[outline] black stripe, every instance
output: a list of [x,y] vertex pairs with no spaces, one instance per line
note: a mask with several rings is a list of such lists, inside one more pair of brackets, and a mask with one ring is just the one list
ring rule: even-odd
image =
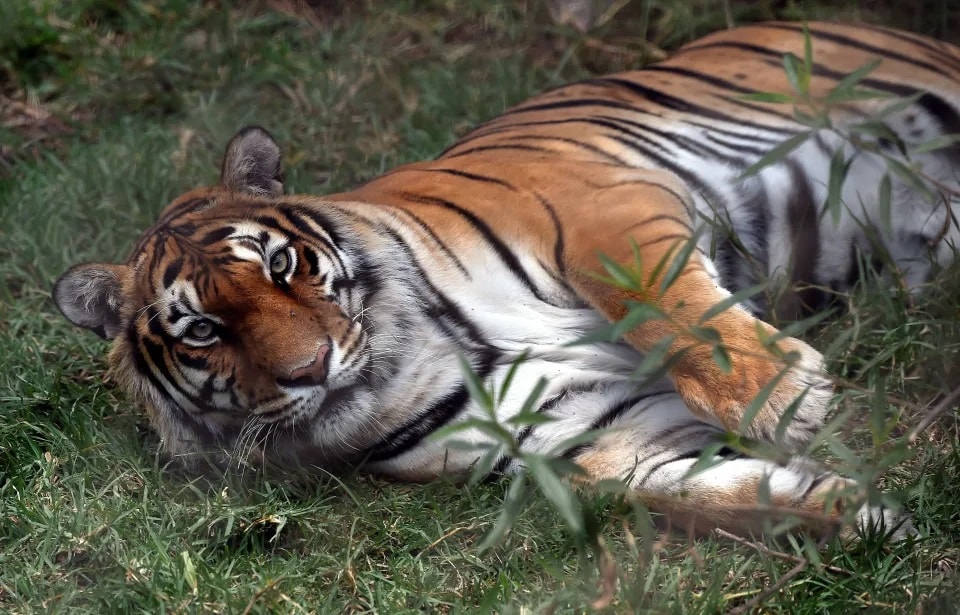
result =
[[202,245],[207,246],[219,242],[235,232],[235,228],[231,226],[225,226],[213,230],[207,233],[197,241]]
[[[323,243],[328,246],[333,250],[343,243],[336,226],[329,217],[311,208],[298,204],[283,203],[279,207],[291,223],[296,225],[296,218],[293,214],[301,215],[307,218],[324,230],[329,237],[329,241],[322,237]],[[319,236],[313,229],[309,229],[312,235]],[[301,226],[296,226],[300,230]]]
[[[591,423],[590,430],[596,430],[608,427],[614,423],[616,419],[636,405],[643,401],[660,396],[677,394],[672,389],[666,391],[662,391],[643,393],[630,397],[616,404],[605,411]],[[647,410],[649,406],[642,409]]]
[[[499,117],[495,121],[506,119],[514,115],[533,112],[563,109],[572,109],[588,107],[596,107],[618,109],[632,112],[645,111],[633,105],[605,98],[591,98],[577,97],[575,98],[543,103],[535,103],[510,109]],[[603,86],[603,84],[595,80],[591,80],[582,84]]]
[[714,148],[708,147],[706,143],[686,137],[673,130],[664,130],[623,118],[615,118],[611,117],[612,127],[620,132],[628,134],[637,138],[644,138],[634,131],[623,128],[624,124],[639,130],[657,135],[662,138],[666,145],[656,143],[662,150],[674,156],[679,147],[702,157],[709,156],[732,166],[744,167],[742,155],[727,155]]
[[716,210],[726,210],[726,204],[720,196],[707,185],[693,172],[668,160],[662,155],[653,153],[628,137],[613,136],[613,139],[641,153],[662,169],[666,169],[681,178],[691,192],[699,192]]
[[[132,354],[137,372],[148,379],[158,393],[166,398],[164,385],[157,377],[146,361],[141,351],[143,348],[137,335],[135,326],[131,325],[127,330],[128,342],[133,350]],[[185,410],[168,399],[167,407],[173,409],[177,415],[176,419],[188,425],[196,435],[208,442],[215,440],[213,433],[204,423]]]
[[[612,77],[605,77],[592,80],[598,83],[620,87],[654,103],[678,112],[704,118],[709,118],[732,123],[742,123],[740,119],[718,111],[717,109],[695,104],[687,100],[624,78]],[[789,115],[777,112],[770,109],[760,108],[765,114],[778,116],[785,119],[792,120]]]
[[207,207],[210,203],[210,199],[198,198],[196,199],[190,199],[168,209],[159,218],[155,227],[165,226],[181,215],[188,214],[200,209]]
[[174,282],[182,270],[183,262],[183,258],[181,257],[170,262],[165,269],[162,279],[162,281],[164,288],[169,288]]
[[415,224],[434,241],[434,242],[441,250],[454,264],[468,280],[471,277],[468,270],[459,257],[433,229],[428,223],[412,212],[404,208],[398,208],[405,215],[412,219]]
[[[545,401],[537,408],[536,413],[543,414],[548,412],[554,408],[560,403],[568,398],[571,394],[591,392],[597,388],[598,383],[590,383],[588,384],[580,384],[569,387]],[[514,458],[508,455],[502,455],[498,460],[496,464],[487,477],[487,481],[503,473],[507,466]],[[516,441],[518,449],[531,436],[534,430],[534,425],[527,425],[518,435]]]
[[303,248],[304,258],[307,263],[309,268],[308,273],[311,276],[316,276],[319,272],[319,260],[316,252],[312,249],[306,246]]
[[651,71],[655,72],[668,73],[703,82],[716,87],[724,91],[729,91],[738,92],[742,94],[755,93],[755,89],[745,87],[729,81],[710,75],[686,68],[662,64],[656,64],[644,67],[643,72]]
[[[398,456],[416,447],[426,436],[450,421],[464,409],[470,400],[469,394],[465,386],[461,384],[451,392],[431,404],[410,422],[395,430],[371,448],[367,459],[372,462],[384,461]],[[475,370],[480,378],[485,378],[489,372],[490,367],[489,363]]]
[[[462,151],[448,154],[449,149],[441,154],[441,159],[449,159],[483,151],[508,150],[531,151],[533,152],[544,153],[549,151],[542,148],[522,145],[489,145],[485,146],[479,146]],[[462,144],[461,143],[453,145],[453,149]]]
[[411,193],[403,191],[396,194],[401,197],[412,202],[441,207],[455,212],[468,221],[483,237],[487,243],[491,246],[502,262],[525,287],[540,301],[549,303],[542,295],[528,275],[517,257],[489,226],[474,213],[448,200],[436,197]]
[[[780,67],[785,53],[757,45],[738,42],[717,42],[699,46],[695,49],[718,48],[726,48],[742,50],[761,56],[765,56],[770,59],[766,64],[772,67]],[[863,86],[899,96],[909,96],[919,92],[918,88],[873,78],[867,77],[858,82]],[[815,63],[812,71],[814,75],[837,81],[841,80],[849,74],[831,69],[819,63]],[[769,109],[730,97],[726,99],[729,103],[737,103],[762,113],[770,113]],[[791,117],[784,115],[785,119],[795,123]]]
[[[170,370],[170,366],[165,360],[164,346],[146,338],[141,341],[140,347],[144,349],[157,372],[161,373],[168,386],[158,385],[158,388],[162,391],[169,387],[173,389],[186,399],[191,400],[202,412],[212,412],[217,410],[201,400],[197,400],[194,396],[188,393],[181,385]],[[146,372],[156,383],[155,372],[148,367]],[[185,410],[184,413],[190,415]]]
[[208,367],[208,362],[206,358],[201,356],[195,356],[185,352],[179,351],[175,353],[175,355],[178,361],[182,364],[190,368],[197,369],[204,369]]
[[857,28],[873,30],[888,37],[906,42],[923,49],[930,54],[931,59],[937,62],[944,63],[950,66],[955,70],[960,71],[960,61],[949,54],[946,49],[946,45],[937,41],[932,41],[916,34],[890,29],[871,24],[863,23],[858,23]]
[[575,146],[597,155],[609,162],[615,163],[624,166],[628,166],[627,162],[613,154],[608,152],[601,148],[589,143],[566,137],[542,135],[516,134],[509,137],[515,140],[548,141],[555,141],[564,143]]
[[554,257],[555,265],[564,285],[566,285],[565,278],[566,280],[565,245],[565,240],[563,227],[554,207],[547,199],[537,192],[534,192],[534,195],[547,212],[551,219],[555,234],[554,251]]
[[756,157],[758,159],[769,152],[769,149],[765,148],[754,147],[738,143],[734,143],[721,138],[709,131],[704,134],[705,138],[719,145],[740,153],[746,153]]
[[[416,298],[425,312],[438,319],[438,324],[444,327],[448,326],[447,320],[453,321],[453,325],[465,331],[468,342],[478,348],[488,348],[487,341],[475,324],[465,316],[460,308],[446,295],[438,290],[430,280],[426,272],[417,259],[410,245],[394,230],[385,226],[379,226],[376,231],[392,238],[398,248],[404,252],[410,265],[415,271],[418,284],[424,286],[420,290],[428,291],[418,293]],[[459,336],[453,336],[457,341],[464,342]]]
[[835,476],[833,473],[825,472],[816,476],[811,482],[811,483],[804,492],[802,496],[802,501],[806,501],[811,497],[818,487],[820,487],[827,479]]
[[[813,40],[824,39],[876,55],[881,58],[886,58],[910,64],[947,77],[953,77],[947,73],[940,66],[921,61],[886,48],[876,46],[848,36],[814,28],[807,27]],[[802,31],[802,26],[796,24],[778,23],[767,24],[771,28],[798,32]]]
[[[655,393],[643,394],[626,399],[609,408],[593,421],[587,431],[591,431],[607,427],[611,424],[620,416],[634,405],[645,399],[668,393],[673,393],[673,390]],[[545,412],[567,397],[569,393],[591,392],[597,388],[597,383],[585,386],[566,390],[548,401],[539,408],[537,412]],[[572,459],[594,445],[591,443],[583,443],[569,448],[561,453],[560,458]]]
[[[677,216],[669,214],[658,214],[643,219],[622,230],[626,231],[635,228],[644,226],[657,221],[671,221],[681,226],[692,235],[694,230],[691,224],[687,221]],[[678,195],[669,190],[669,192],[682,203],[685,201]]]
[[[325,249],[326,254],[333,260],[338,269],[338,275],[344,278],[347,274],[347,269],[341,258],[338,246],[342,243],[339,234],[334,230],[333,225],[326,216],[305,207],[285,207],[279,208],[286,220],[304,235],[316,242]],[[321,228],[329,238],[325,237],[312,228],[303,218],[307,218]]]
[[489,183],[498,185],[512,191],[516,191],[515,187],[509,183],[500,179],[469,172],[454,169],[442,168],[431,168],[429,169],[419,169],[420,171],[427,172],[448,174],[454,176],[484,183]]
[[[462,138],[451,146],[440,155],[441,159],[448,152],[460,147],[470,142],[497,134],[513,133],[519,128],[541,126],[550,126],[571,123],[578,123],[588,121],[587,117],[576,117],[563,119],[527,121],[517,122],[511,122],[504,125],[495,125],[478,128]],[[637,113],[653,115],[643,110],[630,107],[623,105],[624,108],[632,113]]]
[[180,305],[175,303],[175,304],[170,305],[170,318],[166,319],[171,323],[169,324],[175,325],[183,319],[190,315],[186,312],[180,309]]
[[[926,112],[935,118],[940,125],[942,134],[960,134],[960,114],[956,107],[934,94],[927,92],[920,97],[917,102]],[[955,166],[960,166],[960,144],[955,143],[942,150],[948,154]]]

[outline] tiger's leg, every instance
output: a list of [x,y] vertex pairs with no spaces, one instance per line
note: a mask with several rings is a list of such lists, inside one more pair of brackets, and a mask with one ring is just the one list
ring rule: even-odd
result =
[[[686,476],[707,446],[716,442],[721,431],[700,421],[688,411],[679,395],[672,393],[641,401],[621,417],[591,445],[580,449],[572,458],[595,479],[612,478],[625,479],[651,509],[666,515],[673,528],[701,533],[717,528],[740,533],[761,533],[766,521],[776,521],[794,515],[802,528],[816,535],[824,535],[838,528],[848,505],[847,500],[856,490],[852,481],[821,469],[809,460],[793,457],[782,464],[740,455],[721,449],[706,470]],[[862,527],[883,524],[897,540],[914,531],[907,517],[897,517],[887,509],[863,505],[852,520]]]
[[[822,356],[807,344],[791,337],[778,340],[775,353],[760,338],[778,333],[737,304],[705,320],[704,315],[731,294],[717,284],[710,262],[695,249],[671,284],[661,288],[672,259],[694,235],[683,188],[659,177],[651,179],[650,172],[623,171],[619,182],[596,190],[590,196],[592,209],[604,215],[578,222],[571,233],[569,248],[568,277],[576,292],[613,322],[626,316],[628,301],[653,302],[669,317],[645,321],[627,333],[624,338],[637,349],[647,352],[667,336],[676,336],[670,352],[680,353],[669,374],[689,408],[699,416],[729,430],[773,442],[780,421],[789,405],[802,396],[781,442],[794,451],[806,444],[823,424],[833,387],[822,373]],[[645,290],[626,290],[592,276],[605,273],[599,254],[628,268],[635,268],[635,250],[639,251]],[[714,360],[713,347],[690,334],[698,327],[712,327],[719,335],[732,363],[727,372]],[[741,424],[746,409],[765,387],[777,381],[749,426]],[[668,262],[656,273],[658,263]]]

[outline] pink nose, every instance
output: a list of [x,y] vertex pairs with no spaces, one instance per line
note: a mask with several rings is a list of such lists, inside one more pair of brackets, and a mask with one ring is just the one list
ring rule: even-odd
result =
[[315,358],[309,365],[295,369],[290,374],[289,379],[280,380],[280,384],[287,386],[311,386],[322,385],[326,380],[328,372],[330,354],[329,352],[330,348],[329,344],[321,345]]

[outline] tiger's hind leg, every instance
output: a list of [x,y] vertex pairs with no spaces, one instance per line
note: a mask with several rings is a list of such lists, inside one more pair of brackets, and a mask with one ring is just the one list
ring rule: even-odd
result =
[[[704,450],[717,442],[720,430],[699,420],[688,411],[679,395],[673,394],[638,403],[589,446],[580,449],[572,458],[594,479],[612,478],[625,479],[651,509],[666,515],[673,528],[701,533],[717,528],[741,534],[762,534],[765,523],[794,516],[801,528],[818,536],[830,535],[838,530],[848,507],[848,499],[857,489],[853,482],[834,473],[822,470],[812,461],[797,457],[788,458],[782,463],[741,455],[722,449],[709,459],[705,470],[688,475],[701,458]],[[882,525],[897,540],[915,532],[907,517],[896,517],[889,509],[864,505],[856,513],[854,522],[862,527]],[[840,535],[850,535],[849,526]]]
[[[582,196],[596,216],[583,216],[572,222],[567,244],[567,275],[576,292],[613,322],[625,317],[630,302],[654,303],[667,317],[647,319],[625,334],[625,340],[640,351],[649,351],[668,336],[675,338],[670,351],[678,357],[669,374],[688,407],[704,420],[757,439],[775,442],[781,419],[796,400],[792,420],[784,426],[780,444],[797,452],[820,430],[827,412],[833,387],[822,372],[822,356],[801,340],[783,336],[772,347],[763,340],[779,332],[738,305],[711,315],[714,307],[730,298],[730,293],[717,284],[714,270],[706,257],[696,248],[666,284],[667,276],[685,245],[694,241],[686,189],[666,173],[622,169],[607,171],[604,186],[595,181],[590,191]],[[636,252],[640,257],[639,275],[646,288],[623,288],[595,278],[606,273],[600,254],[621,266],[636,270]],[[692,332],[709,327],[718,334],[730,360],[728,366],[718,365],[712,344],[701,341]],[[751,422],[743,421],[747,409],[769,384],[770,390]]]

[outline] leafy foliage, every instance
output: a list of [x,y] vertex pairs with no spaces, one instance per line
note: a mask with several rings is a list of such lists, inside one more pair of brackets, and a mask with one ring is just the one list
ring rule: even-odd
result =
[[[795,564],[726,540],[687,541],[657,533],[646,510],[618,498],[616,485],[606,484],[588,497],[561,495],[556,480],[571,470],[543,458],[535,473],[506,484],[395,485],[366,477],[318,478],[289,482],[266,474],[188,481],[163,469],[143,419],[103,376],[105,345],[64,323],[49,300],[49,284],[68,264],[87,259],[121,259],[133,238],[176,193],[215,178],[222,145],[240,124],[269,124],[284,145],[289,184],[297,191],[333,192],[398,164],[433,154],[470,127],[536,91],[593,73],[634,66],[703,33],[725,27],[724,2],[635,1],[585,35],[554,26],[541,2],[431,2],[414,10],[407,2],[210,3],[158,0],[52,2],[15,0],[0,6],[0,169],[0,416],[0,610],[23,613],[178,611],[261,612],[588,611],[724,612],[745,603]],[[919,308],[867,285],[848,298],[844,317],[805,333],[832,357],[831,371],[845,379],[834,427],[846,433],[821,439],[829,459],[858,468],[865,483],[883,468],[882,488],[904,498],[925,538],[916,548],[888,546],[873,538],[852,546],[832,545],[764,607],[770,613],[818,613],[857,609],[930,612],[953,605],[960,591],[953,568],[960,554],[960,517],[952,493],[960,482],[956,417],[950,416],[921,433],[902,464],[889,444],[917,421],[930,401],[957,380],[960,279],[955,271],[942,273]],[[870,17],[859,3],[730,3],[733,19]],[[871,3],[871,13],[888,7],[898,22],[944,36],[960,32],[950,3],[925,1],[922,10],[895,3]],[[637,369],[647,376],[663,365],[668,343]],[[798,557],[811,557],[800,543],[783,548]]]

